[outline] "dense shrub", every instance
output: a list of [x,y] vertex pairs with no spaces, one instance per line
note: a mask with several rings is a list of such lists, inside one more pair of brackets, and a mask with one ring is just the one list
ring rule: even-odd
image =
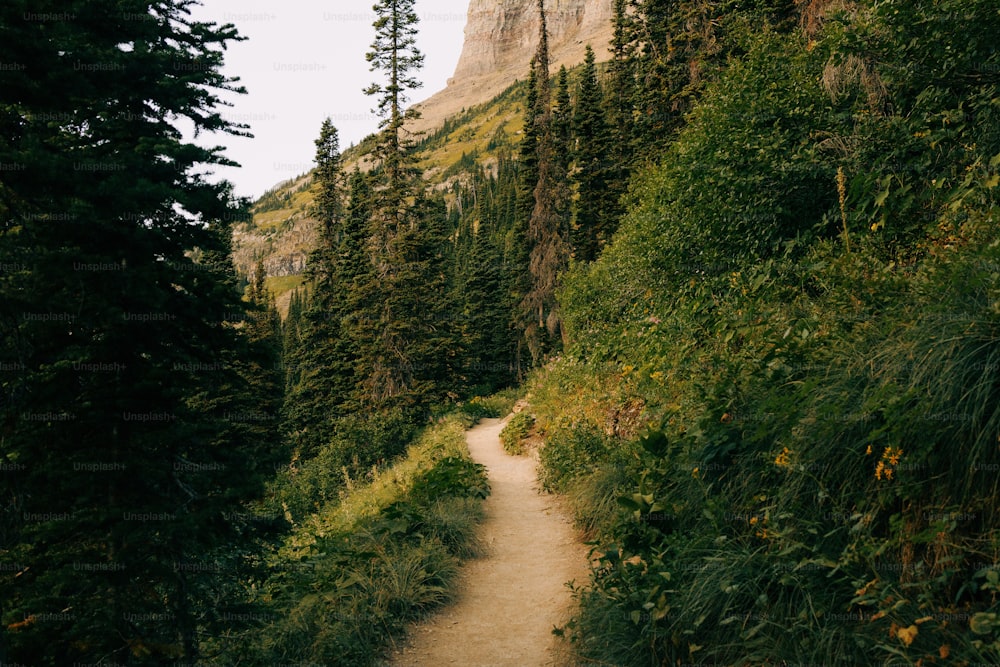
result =
[[499,435],[503,447],[506,452],[515,455],[519,455],[524,453],[523,441],[528,437],[534,427],[535,419],[531,414],[525,412],[521,412],[512,416]]
[[[948,0],[930,9],[901,2],[865,3],[826,17],[826,28],[805,39],[762,33],[706,92],[663,162],[640,175],[632,189],[632,205],[613,244],[594,265],[574,269],[561,296],[571,340],[570,354],[536,375],[530,391],[547,439],[541,455],[547,485],[574,494],[579,519],[594,528],[597,563],[590,584],[576,589],[582,609],[567,629],[585,660],[614,665],[711,664],[993,664],[1000,659],[998,632],[1000,416],[1000,237],[996,232],[999,155],[995,117],[1000,56],[984,45],[1000,19],[990,2]],[[614,432],[606,415],[640,403],[650,429],[642,436]],[[969,19],[977,21],[968,41],[951,39]],[[610,374],[622,380],[618,389],[598,391]],[[593,502],[616,493],[616,504]]]

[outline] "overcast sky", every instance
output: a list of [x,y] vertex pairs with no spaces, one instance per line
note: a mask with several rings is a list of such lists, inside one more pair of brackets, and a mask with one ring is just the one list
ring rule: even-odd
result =
[[[275,185],[311,169],[315,140],[324,117],[330,116],[340,131],[342,149],[376,131],[379,119],[371,113],[375,100],[362,94],[363,89],[382,76],[370,71],[365,56],[374,37],[372,0],[205,0],[195,15],[200,19],[234,24],[248,40],[232,45],[227,54],[226,74],[240,77],[249,95],[231,97],[235,106],[223,111],[227,118],[251,124],[254,140],[221,135],[198,142],[227,146],[227,156],[242,164],[242,168],[215,171],[235,184],[238,195],[256,198]],[[453,73],[460,54],[469,0],[417,0],[416,7],[420,17],[418,45],[425,56],[425,65],[418,75],[425,85],[411,95],[416,103],[443,89]]]

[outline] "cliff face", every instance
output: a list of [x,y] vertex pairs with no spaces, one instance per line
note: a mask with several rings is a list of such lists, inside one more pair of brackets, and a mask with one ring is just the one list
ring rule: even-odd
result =
[[[418,105],[423,118],[408,124],[412,131],[431,131],[440,127],[446,119],[468,108],[487,103],[514,83],[527,77],[529,63],[537,48],[540,30],[537,0],[470,0],[463,52],[454,74],[446,88]],[[308,177],[285,185],[281,192],[288,201],[256,213],[253,223],[236,226],[233,239],[234,260],[242,275],[250,275],[258,257],[263,257],[267,276],[276,279],[299,275],[304,270],[309,251],[316,243],[316,223],[310,216],[311,194],[308,190]],[[592,46],[599,62],[609,60],[608,46],[612,35],[612,0],[545,0],[552,74],[562,65],[573,66],[582,62],[587,44]],[[470,136],[479,136],[485,123],[496,124],[497,120],[515,115],[516,109],[496,107],[486,112],[487,117],[474,120],[465,128]],[[279,310],[285,314],[290,294],[281,290],[278,300]],[[291,289],[292,282],[282,282],[283,290]]]
[[[501,92],[515,80],[526,78],[530,61],[537,47],[540,31],[540,20],[536,0],[470,0],[463,50],[454,74],[445,89],[418,105],[424,118],[414,124],[415,129],[426,130],[439,126],[449,116],[465,108],[485,102]],[[609,60],[608,46],[612,35],[612,0],[546,0],[545,4],[550,46],[550,56],[553,74],[560,65],[572,66],[582,62],[586,45],[592,45],[599,62]]]
[[[462,55],[452,80],[459,81],[492,74],[499,70],[525,69],[536,48],[539,37],[539,14],[535,0],[471,0]],[[582,59],[584,44],[590,41],[599,52],[609,41],[612,0],[546,0],[546,15],[552,53],[556,66],[565,62]]]

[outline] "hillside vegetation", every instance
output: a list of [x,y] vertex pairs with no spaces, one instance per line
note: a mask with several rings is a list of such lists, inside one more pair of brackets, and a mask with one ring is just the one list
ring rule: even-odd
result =
[[[201,131],[243,132],[217,114],[216,90],[241,90],[219,72],[236,28],[187,21],[189,2],[137,3],[132,21],[110,0],[73,0],[74,21],[28,20],[27,1],[0,7],[1,69],[0,187],[0,661],[34,665],[375,664],[408,625],[452,596],[459,562],[481,553],[476,531],[489,483],[466,450],[462,429],[528,404],[502,436],[510,452],[538,451],[542,485],[567,495],[593,550],[589,580],[573,584],[578,613],[561,629],[579,664],[647,667],[670,665],[994,665],[1000,662],[1000,239],[997,223],[1000,176],[1000,12],[991,0],[614,0],[612,60],[599,70],[592,50],[578,67],[551,71],[543,0],[537,49],[523,81],[423,138],[407,133],[406,95],[419,86],[415,0],[378,0],[370,53],[380,131],[343,154],[331,119],[318,128],[314,171],[264,195],[250,224],[228,185],[204,182],[204,166],[227,163],[221,152],[186,144],[172,121],[185,116]],[[43,1],[44,17],[65,9]]]
[[976,0],[946,0],[919,9],[903,2],[621,2],[616,3],[614,58],[600,73],[591,61],[570,72],[548,72],[544,39],[525,81],[482,108],[467,111],[411,149],[430,189],[446,195],[448,288],[452,306],[451,374],[438,380],[453,397],[466,397],[522,380],[533,411],[506,434],[513,451],[530,431],[545,438],[541,456],[546,487],[570,495],[598,563],[589,582],[575,589],[581,610],[564,631],[582,662],[621,665],[709,664],[992,664],[1000,657],[997,476],[1000,466],[1000,315],[996,195],[1000,177],[1000,60],[991,41],[1000,26],[995,7]]
[[692,68],[725,50],[726,62],[703,89],[667,148],[634,174],[620,228],[597,262],[572,266],[559,296],[569,342],[561,356],[533,375],[527,389],[547,444],[541,453],[548,487],[571,494],[600,562],[589,583],[576,589],[582,610],[567,630],[582,657],[597,664],[636,665],[696,664],[953,665],[993,664],[1000,661],[998,475],[1000,468],[1000,246],[996,218],[1000,160],[1000,57],[993,46],[1000,16],[992,3],[950,0],[932,3],[810,2],[760,20],[727,2],[654,3],[711,16],[714,35],[691,56]]

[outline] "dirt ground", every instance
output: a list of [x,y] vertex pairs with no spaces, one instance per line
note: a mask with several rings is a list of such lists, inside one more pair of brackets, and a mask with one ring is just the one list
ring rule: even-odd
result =
[[586,582],[587,573],[587,551],[556,496],[539,494],[535,458],[510,456],[503,451],[498,436],[507,420],[485,420],[466,434],[472,458],[487,467],[493,494],[486,500],[486,519],[480,531],[489,548],[486,555],[464,565],[456,601],[412,629],[406,643],[398,649],[387,664],[393,667],[435,667],[441,665],[460,665],[464,667],[565,667],[572,664],[567,642],[551,634],[553,627],[564,625],[572,611],[572,599],[566,581]]

